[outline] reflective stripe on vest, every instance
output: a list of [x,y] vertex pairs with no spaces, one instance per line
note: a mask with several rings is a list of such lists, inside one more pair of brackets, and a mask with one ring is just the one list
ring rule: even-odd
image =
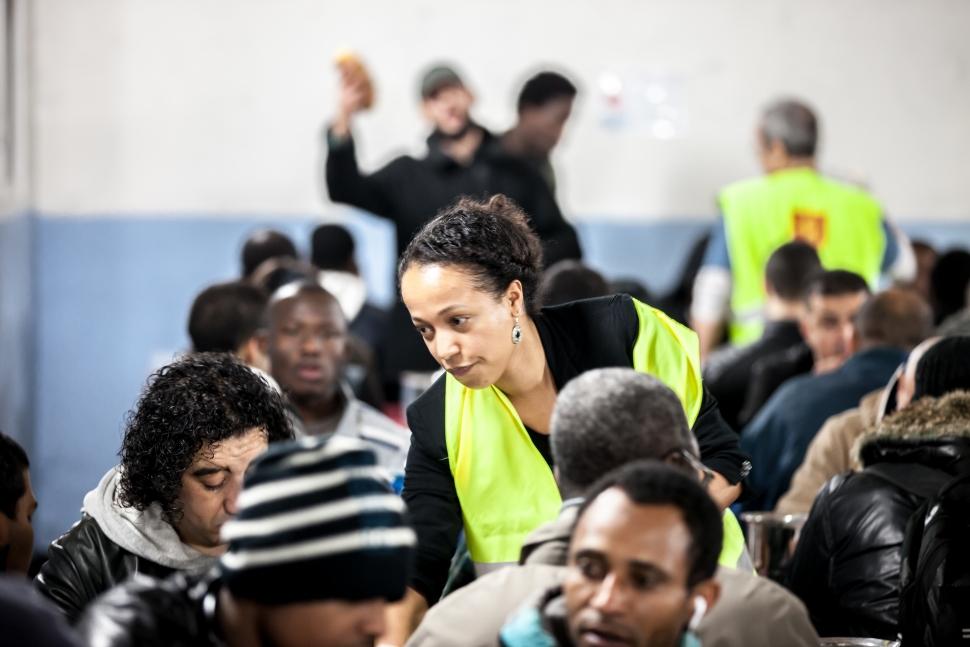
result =
[[724,189],[719,200],[724,223],[732,275],[730,339],[736,345],[757,341],[763,329],[762,309],[766,298],[764,286],[764,270],[770,254],[780,246],[795,239],[805,240],[817,249],[823,266],[827,269],[844,269],[860,274],[875,290],[879,275],[886,243],[882,225],[881,209],[874,199],[862,190],[824,178],[811,168],[795,168],[778,171],[762,177],[735,183]]
[[[527,535],[539,526],[556,518],[561,505],[561,497],[552,472],[535,445],[506,395],[493,385],[482,389],[469,389],[447,373],[445,385],[445,432],[449,463],[462,511],[467,544],[472,558],[480,571],[485,564],[514,563],[518,561],[522,544]],[[697,338],[693,331],[673,321],[659,311],[633,299],[639,322],[639,330],[633,353],[633,368],[657,377],[674,391],[682,402],[690,425],[697,419],[703,396]]]

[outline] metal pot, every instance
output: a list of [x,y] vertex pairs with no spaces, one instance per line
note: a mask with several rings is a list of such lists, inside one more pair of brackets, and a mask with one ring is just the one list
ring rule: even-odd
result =
[[745,530],[747,546],[755,568],[758,574],[780,582],[784,580],[799,537],[800,531],[807,518],[807,514],[783,514],[772,512],[746,512],[741,514],[741,519],[745,524]]

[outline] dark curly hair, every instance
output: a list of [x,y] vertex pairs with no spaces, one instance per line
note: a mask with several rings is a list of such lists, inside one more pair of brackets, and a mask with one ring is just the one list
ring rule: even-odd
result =
[[226,439],[241,435],[251,428],[264,429],[269,442],[290,439],[293,435],[280,395],[256,373],[228,353],[199,353],[184,357],[162,368],[152,375],[134,410],[128,413],[125,433],[120,452],[121,464],[120,500],[123,505],[142,510],[157,502],[170,520],[177,520],[181,511],[178,498],[183,474],[204,446],[214,453],[214,446]]
[[432,264],[453,265],[468,271],[474,278],[477,287],[500,297],[512,281],[518,279],[523,285],[526,310],[530,315],[536,315],[540,305],[536,296],[542,265],[542,248],[538,237],[530,227],[527,216],[509,197],[499,194],[483,202],[463,196],[455,203],[439,212],[435,218],[422,227],[406,248],[398,267],[398,280],[411,265],[427,265]]

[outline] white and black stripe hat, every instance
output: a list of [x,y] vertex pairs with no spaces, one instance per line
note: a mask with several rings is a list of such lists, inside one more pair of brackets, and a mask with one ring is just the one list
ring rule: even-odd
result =
[[222,526],[222,539],[230,545],[219,561],[224,582],[233,595],[266,604],[282,604],[322,600],[364,600],[380,598],[393,602],[403,597],[417,536],[404,520],[405,503],[388,489],[372,451],[358,440],[336,437],[325,443],[312,437],[273,445],[252,464],[238,499],[238,516]]

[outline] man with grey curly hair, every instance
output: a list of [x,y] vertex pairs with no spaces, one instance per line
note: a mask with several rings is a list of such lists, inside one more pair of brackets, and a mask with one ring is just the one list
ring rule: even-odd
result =
[[695,437],[687,424],[683,406],[673,391],[653,376],[622,368],[610,368],[587,372],[568,383],[559,396],[552,416],[550,440],[559,486],[565,499],[579,496],[607,471],[625,464],[634,457],[686,462],[685,453],[695,459],[699,454]]
[[[454,592],[431,608],[406,646],[411,647],[443,647],[456,644],[478,647],[493,646],[507,617],[531,597],[560,582],[566,569],[569,544],[576,518],[588,489],[604,474],[638,460],[662,461],[706,482],[710,474],[699,461],[697,447],[677,395],[655,377],[627,368],[605,368],[589,371],[573,379],[559,392],[551,421],[550,440],[557,478],[564,500],[558,519],[530,534],[522,547],[519,565],[499,569]],[[746,571],[721,567],[716,576],[722,587],[721,601],[697,624],[702,643],[743,647],[766,647],[783,644],[795,647],[810,647],[819,643],[803,606],[780,586]]]

